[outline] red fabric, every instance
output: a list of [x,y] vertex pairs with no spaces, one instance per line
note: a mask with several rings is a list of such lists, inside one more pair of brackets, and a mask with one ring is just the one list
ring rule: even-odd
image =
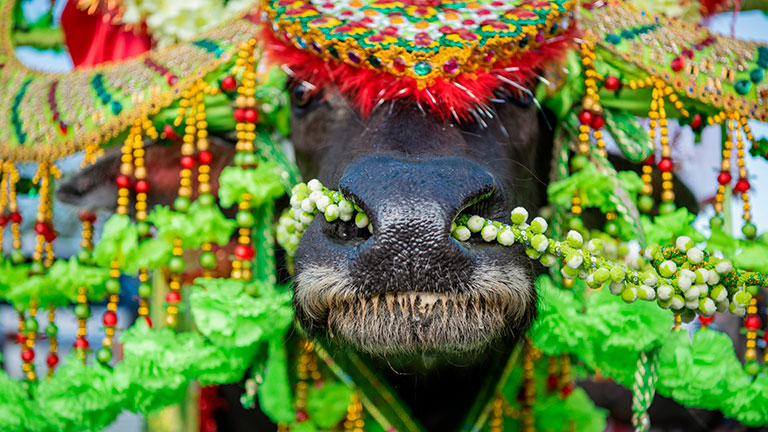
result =
[[76,7],[76,0],[68,2],[62,14],[61,22],[69,52],[76,67],[89,67],[101,63],[125,59],[137,56],[151,49],[151,37],[144,32],[138,33],[131,30],[126,30],[123,26],[115,25],[105,21],[102,14],[98,12],[92,15]]
[[537,48],[526,52],[514,59],[494,64],[492,70],[459,75],[451,80],[438,78],[426,89],[419,89],[417,81],[410,77],[399,77],[386,73],[335,62],[327,62],[315,54],[304,51],[280,41],[266,25],[262,37],[266,44],[266,50],[271,61],[285,65],[300,79],[311,83],[319,88],[334,84],[360,111],[363,116],[367,116],[379,102],[408,98],[416,101],[444,118],[455,117],[466,119],[478,103],[487,104],[493,95],[495,89],[503,86],[515,90],[503,80],[511,80],[523,86],[547,63],[561,58],[573,43],[573,34],[569,32]]

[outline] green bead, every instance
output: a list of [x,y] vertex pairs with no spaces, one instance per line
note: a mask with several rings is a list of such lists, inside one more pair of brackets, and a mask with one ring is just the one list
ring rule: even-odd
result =
[[582,155],[575,155],[571,160],[571,167],[572,171],[576,172],[580,171],[584,168],[589,164],[589,162],[586,156]]
[[110,362],[112,358],[112,353],[109,349],[105,348],[101,348],[97,353],[97,357],[98,361],[102,364],[106,364]]
[[241,156],[240,161],[240,165],[246,166],[250,166],[255,165],[258,163],[258,159],[256,155],[252,153],[242,153]]
[[421,76],[426,75],[431,72],[432,68],[432,67],[429,62],[422,61],[417,63],[414,66],[414,71],[416,74]]
[[88,305],[83,303],[77,303],[74,308],[74,312],[75,316],[79,319],[87,319],[90,315],[90,309]]
[[148,222],[142,221],[137,223],[137,232],[140,237],[146,237],[150,235],[150,232],[151,226]]
[[763,68],[756,68],[750,72],[750,78],[754,83],[758,83],[762,81],[764,77],[764,73],[762,69]]
[[184,213],[188,211],[190,204],[190,202],[188,198],[184,197],[177,197],[174,201],[174,202],[173,206],[176,211]]
[[568,222],[569,228],[573,230],[580,231],[584,228],[584,224],[582,219],[579,217],[572,217]]
[[207,207],[213,205],[214,201],[214,198],[212,194],[206,193],[202,194],[198,197],[198,202],[199,200],[200,204]]
[[757,297],[760,292],[760,287],[756,285],[751,285],[746,287],[747,292],[751,294],[753,297]]
[[81,249],[77,254],[77,259],[79,263],[84,264],[88,264],[90,261],[91,257],[91,253],[90,251],[85,249]]
[[750,90],[752,86],[752,82],[751,82],[747,80],[741,80],[734,83],[734,88],[738,94],[742,95],[746,95]]
[[243,153],[236,153],[233,158],[233,163],[238,166],[243,165],[242,161]]
[[753,376],[757,375],[760,371],[760,367],[759,363],[753,361],[745,364],[744,369],[746,373]]
[[111,295],[118,294],[120,293],[121,286],[118,280],[113,278],[109,278],[105,283],[105,289],[107,293]]
[[139,296],[143,298],[147,298],[151,296],[152,292],[152,288],[151,284],[147,283],[142,283],[138,285],[137,291]]
[[249,228],[254,225],[254,219],[253,214],[249,211],[239,211],[236,215],[236,220],[239,227]]
[[651,196],[647,195],[641,195],[638,199],[638,207],[641,212],[646,213],[651,212],[655,204],[654,200]]
[[31,265],[30,266],[30,273],[35,274],[42,274],[45,272],[45,268],[42,262],[37,261],[33,261]]
[[15,264],[19,264],[23,263],[26,259],[22,252],[18,249],[14,249],[11,254],[11,261]]
[[671,214],[677,210],[677,206],[672,202],[665,202],[660,204],[659,209],[659,213],[663,215],[667,214]]
[[184,258],[175,256],[170,259],[169,264],[169,269],[174,273],[182,273],[185,269],[185,264],[183,259]]
[[33,332],[37,332],[38,328],[38,323],[36,319],[34,318],[28,318],[25,322],[25,330]]
[[49,323],[47,327],[46,328],[46,335],[50,338],[56,337],[58,333],[58,328],[55,323]]
[[710,220],[710,228],[714,229],[718,229],[722,227],[724,222],[723,218],[719,216],[713,216]]
[[742,232],[746,238],[750,239],[754,239],[756,235],[757,229],[754,223],[746,223],[742,228]]
[[612,220],[605,223],[603,231],[607,234],[613,237],[617,237],[619,234],[619,226],[617,222]]
[[258,287],[255,283],[245,284],[244,291],[245,293],[251,296],[257,296],[258,294]]
[[200,264],[203,268],[208,269],[212,269],[216,267],[217,263],[217,259],[214,253],[210,251],[206,251],[201,254],[200,259]]

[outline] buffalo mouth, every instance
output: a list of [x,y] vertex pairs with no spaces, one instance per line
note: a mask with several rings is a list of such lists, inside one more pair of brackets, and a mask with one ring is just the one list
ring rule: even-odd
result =
[[391,287],[381,290],[367,286],[361,289],[353,284],[353,280],[344,270],[324,265],[309,265],[296,273],[294,301],[298,317],[304,328],[314,333],[325,331],[327,335],[364,353],[387,356],[442,354],[463,354],[484,351],[501,338],[516,339],[523,335],[534,319],[536,307],[536,296],[529,270],[519,264],[477,266],[468,281],[460,286],[444,287],[439,292],[407,287]]

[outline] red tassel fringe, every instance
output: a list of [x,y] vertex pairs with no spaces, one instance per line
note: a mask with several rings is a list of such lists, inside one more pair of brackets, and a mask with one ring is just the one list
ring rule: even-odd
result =
[[297,78],[311,83],[319,88],[333,85],[356,106],[362,116],[366,116],[379,104],[385,101],[411,99],[428,108],[440,117],[447,118],[451,116],[461,119],[468,118],[473,108],[479,105],[487,105],[493,97],[493,90],[502,87],[513,89],[504,79],[512,81],[524,86],[548,63],[561,59],[573,44],[574,31],[569,31],[534,49],[526,52],[514,59],[494,64],[492,70],[461,74],[450,80],[439,78],[426,88],[419,90],[417,80],[410,77],[400,77],[362,67],[355,67],[344,63],[328,62],[316,55],[286,44],[278,39],[270,29],[265,26],[263,37],[269,59],[278,64],[286,65]]

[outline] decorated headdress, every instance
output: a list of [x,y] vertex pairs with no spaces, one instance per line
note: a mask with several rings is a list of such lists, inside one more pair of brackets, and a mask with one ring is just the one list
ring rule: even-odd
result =
[[[505,246],[524,244],[527,254],[552,269],[537,282],[543,305],[528,341],[513,354],[499,381],[489,384],[462,427],[466,430],[604,430],[604,416],[574,384],[573,360],[582,366],[579,374],[609,378],[633,390],[633,422],[638,431],[649,427],[646,412],[656,390],[687,406],[715,409],[748,425],[768,425],[768,350],[759,358],[758,338],[767,338],[759,310],[762,287],[768,286],[768,244],[753,225],[745,153],[768,158],[768,144],[754,138],[747,119],[768,121],[768,46],[714,35],[701,26],[638,9],[631,3],[581,4],[572,1],[268,0],[188,41],[123,60],[61,74],[42,73],[24,66],[14,55],[13,1],[0,9],[0,135],[0,232],[12,238],[0,261],[0,297],[17,309],[22,381],[0,372],[0,429],[15,431],[101,430],[125,409],[145,413],[184,399],[190,380],[207,385],[246,381],[243,404],[260,407],[283,430],[423,430],[393,393],[354,353],[301,339],[296,348],[284,346],[292,323],[290,288],[276,284],[275,238],[290,256],[314,216],[369,227],[369,217],[341,194],[315,180],[297,184],[297,170],[280,149],[288,122],[284,72],[319,88],[336,88],[366,114],[385,102],[399,100],[414,102],[451,121],[487,111],[497,89],[534,93],[558,116],[549,198],[554,216],[530,218],[525,208],[513,209],[508,224],[462,213],[452,226],[452,236],[462,242],[473,236]],[[81,150],[90,165],[110,146],[121,146],[116,214],[106,221],[98,242],[94,242],[95,212],[83,208],[81,252],[68,259],[54,256],[53,195],[60,172],[56,162]],[[698,132],[707,124],[724,126],[721,172],[712,179],[716,192],[709,239],[689,226],[694,216],[675,206],[669,122],[674,118]],[[147,208],[148,180],[146,139],[180,143],[178,196],[171,207]],[[707,329],[715,311],[745,317],[746,363],[740,364],[726,335]],[[211,164],[214,157],[209,132],[236,132],[234,165],[221,171],[217,192],[212,187]],[[24,221],[18,199],[24,184],[20,164],[38,163],[27,194],[39,199],[32,243],[23,243]],[[78,321],[73,356],[60,364],[57,309],[71,307]],[[122,26],[140,16],[138,2],[78,1],[90,12],[106,11]],[[139,320],[122,326],[116,313],[125,285],[120,275],[136,275]],[[614,169],[605,156],[608,134],[626,159],[642,164],[642,176]],[[724,207],[732,195],[743,203],[743,239],[734,238],[720,229],[734,222]],[[48,314],[46,379],[36,358],[41,309]],[[101,341],[88,334],[91,303],[106,302]],[[581,213],[593,207],[606,217],[601,230],[585,229]],[[291,205],[275,225],[275,200],[291,190]],[[201,422],[209,425],[212,392],[209,387],[202,391]],[[696,318],[702,325],[691,341],[681,325]],[[628,254],[629,240],[640,244],[642,256]],[[237,208],[235,219],[226,218],[218,206]],[[653,191],[653,171],[661,172],[661,191]],[[122,359],[112,358],[121,328]],[[184,251],[197,251],[199,264],[184,260]],[[649,131],[634,116],[649,117]],[[185,275],[201,275],[185,287]],[[220,247],[235,239],[232,253]]]

